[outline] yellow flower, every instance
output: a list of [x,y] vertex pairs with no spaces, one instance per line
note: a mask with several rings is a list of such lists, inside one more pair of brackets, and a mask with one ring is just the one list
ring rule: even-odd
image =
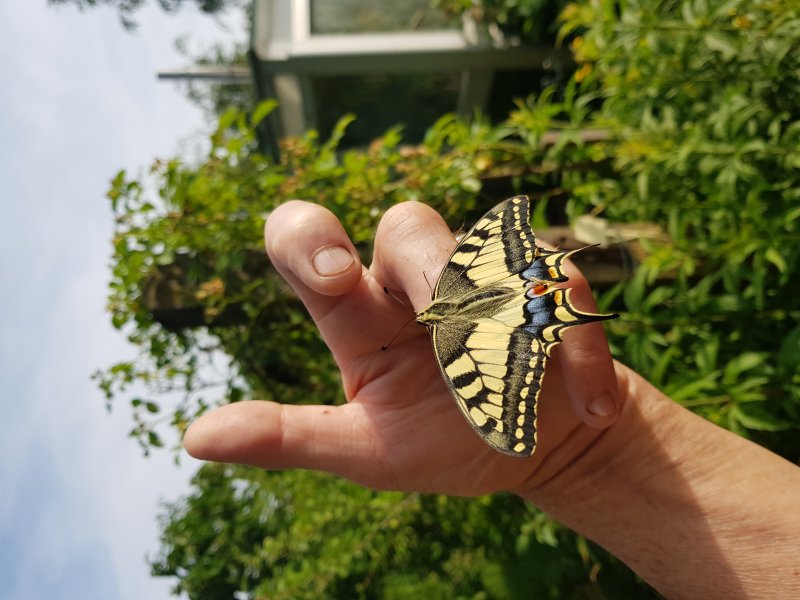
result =
[[578,8],[575,3],[571,3],[564,7],[561,13],[560,17],[562,21],[567,21],[572,19],[576,16],[578,12]]
[[583,81],[592,71],[592,67],[590,63],[586,63],[574,74],[575,81],[579,83]]
[[195,295],[198,300],[202,301],[210,297],[215,296],[219,297],[223,295],[225,291],[225,284],[218,276],[201,284]]

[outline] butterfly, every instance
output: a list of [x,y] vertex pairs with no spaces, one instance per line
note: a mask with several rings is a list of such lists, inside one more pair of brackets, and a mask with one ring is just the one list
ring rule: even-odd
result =
[[534,453],[537,442],[537,404],[546,363],[554,346],[560,342],[563,329],[619,316],[579,312],[570,302],[569,290],[552,286],[569,280],[562,270],[565,259],[576,251],[554,251],[539,247],[529,224],[530,201],[527,196],[515,196],[502,202],[486,213],[460,241],[446,263],[433,290],[431,304],[416,315],[417,322],[427,327],[432,337],[434,352],[445,382],[467,420],[486,443],[502,453],[526,458]]

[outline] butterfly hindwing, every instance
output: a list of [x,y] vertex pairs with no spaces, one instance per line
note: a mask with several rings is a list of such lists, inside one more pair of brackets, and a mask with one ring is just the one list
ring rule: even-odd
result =
[[561,333],[565,327],[611,317],[582,313],[570,305],[568,290],[549,288],[549,284],[567,280],[562,269],[563,262],[570,253],[539,249],[529,223],[529,199],[518,195],[500,203],[482,217],[458,244],[439,277],[431,306],[417,316],[418,321],[430,327],[436,356],[446,383],[468,421],[487,443],[499,451],[516,456],[531,456],[537,444],[537,401],[550,349],[561,340]]
[[433,337],[443,375],[457,403],[469,422],[490,445],[502,452],[526,456],[532,453],[536,443],[536,403],[541,376],[544,372],[545,354],[540,348],[533,349],[531,335],[521,329],[498,326],[496,321],[482,319],[467,327],[434,327]]

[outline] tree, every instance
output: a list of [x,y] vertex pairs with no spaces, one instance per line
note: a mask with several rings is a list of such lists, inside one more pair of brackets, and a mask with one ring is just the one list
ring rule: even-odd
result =
[[[599,589],[592,581],[592,570],[602,571],[613,592],[609,597],[651,597],[614,560],[568,532],[514,496],[500,495],[473,500],[428,495],[373,492],[328,475],[311,472],[266,472],[239,466],[208,464],[195,475],[191,496],[167,507],[162,517],[162,551],[152,562],[153,574],[177,576],[176,590],[194,598],[268,598],[293,600],[303,598],[476,598],[561,598],[565,593],[577,598],[597,598]],[[618,575],[608,582],[604,571],[614,569]]]
[[[142,350],[140,360],[116,365],[98,378],[110,401],[123,396],[127,385],[140,379],[155,385],[152,397],[130,399],[138,420],[133,432],[146,448],[161,444],[163,430],[178,429],[210,404],[251,396],[288,402],[339,401],[336,370],[298,303],[259,257],[262,214],[291,197],[312,198],[333,210],[365,253],[382,210],[407,198],[430,202],[456,228],[493,202],[489,183],[503,177],[516,191],[538,190],[540,224],[547,204],[564,204],[570,216],[597,209],[616,221],[654,221],[667,233],[625,282],[603,292],[599,304],[623,314],[608,327],[614,353],[683,404],[795,461],[800,457],[800,290],[797,276],[800,179],[800,82],[791,75],[800,69],[800,13],[786,0],[764,4],[708,2],[638,2],[567,5],[562,14],[561,39],[568,40],[580,65],[566,90],[550,90],[519,104],[500,127],[443,116],[417,148],[403,147],[401,130],[391,130],[366,149],[342,152],[336,147],[351,117],[342,120],[330,140],[321,140],[313,133],[283,142],[281,160],[274,163],[257,152],[254,127],[273,107],[268,102],[250,113],[237,109],[222,116],[205,163],[190,166],[177,159],[155,163],[156,200],[145,184],[119,173],[109,193],[118,221],[110,301],[114,320]],[[470,500],[376,494],[318,474],[261,472],[208,466],[199,473],[191,497],[170,507],[164,518],[161,555],[153,561],[155,572],[175,575],[192,598],[217,585],[258,596],[378,597],[405,590],[433,597],[518,597],[516,566],[546,560],[551,579],[524,572],[527,596],[646,597],[647,592],[619,563],[515,499],[503,496]],[[147,289],[170,268],[187,286],[183,306],[200,306],[207,328],[170,331],[156,322],[147,307]],[[232,368],[215,382],[203,366],[224,352]],[[580,129],[601,128],[610,133],[607,140],[583,144]],[[217,531],[199,528],[215,505],[221,512]],[[262,543],[242,542],[245,530],[255,530]],[[556,144],[542,145],[545,132],[560,131]],[[182,391],[178,399],[158,395],[164,388]],[[247,513],[248,501],[269,508]]]
[[[51,4],[58,5],[71,4],[77,6],[81,11],[103,5],[116,8],[119,14],[120,20],[125,28],[131,30],[136,28],[136,23],[133,17],[138,10],[144,5],[146,0],[47,0]],[[232,8],[242,8],[248,0],[193,0],[199,10],[209,14],[217,14]],[[176,13],[184,4],[186,0],[156,0],[159,7],[167,13]]]

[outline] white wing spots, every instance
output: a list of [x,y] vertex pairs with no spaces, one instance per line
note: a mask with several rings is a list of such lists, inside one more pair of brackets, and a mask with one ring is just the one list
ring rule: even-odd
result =
[[514,446],[513,451],[519,454],[525,451],[526,447],[524,443],[520,442],[521,443],[518,443]]
[[515,437],[518,439],[522,439],[524,436],[524,431],[521,427],[517,427],[515,431]]
[[525,421],[525,417],[524,413],[520,413],[517,418],[516,423],[519,427],[523,426]]

